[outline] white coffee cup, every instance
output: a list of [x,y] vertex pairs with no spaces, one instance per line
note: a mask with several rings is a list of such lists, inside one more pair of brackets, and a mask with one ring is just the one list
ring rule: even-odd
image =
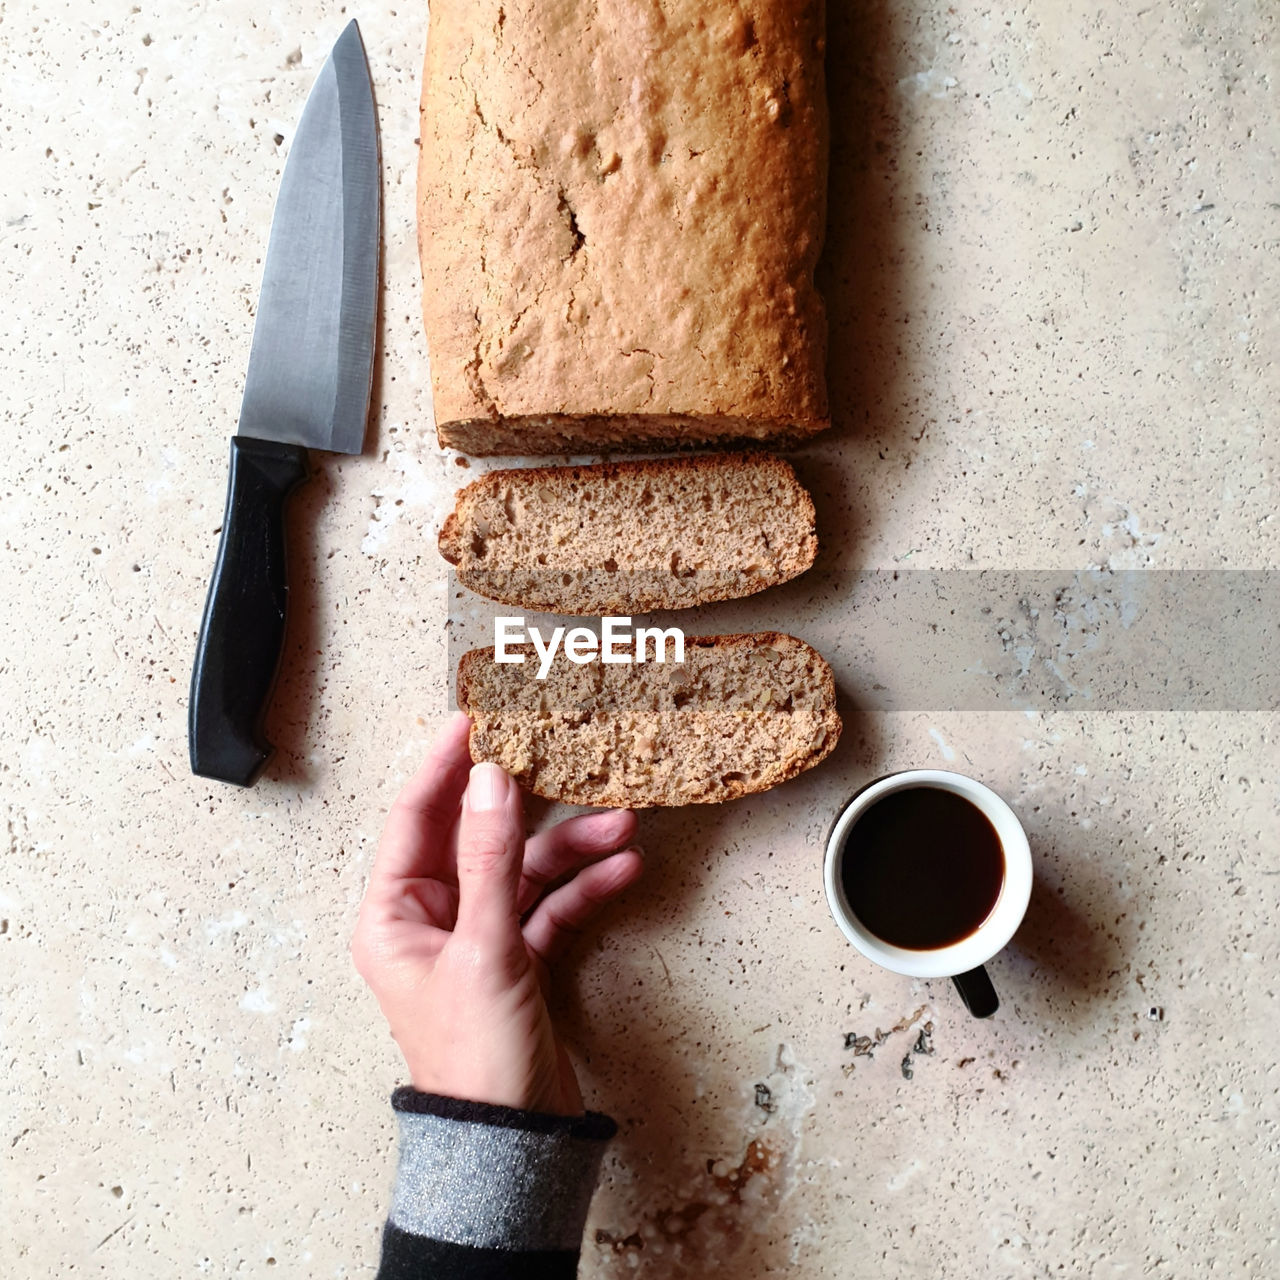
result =
[[[849,941],[867,958],[893,972],[914,977],[952,977],[968,1008],[977,1017],[990,1016],[999,1004],[983,966],[1009,942],[1025,915],[1031,893],[1032,871],[1029,843],[1019,820],[1005,801],[987,786],[971,778],[948,771],[923,769],[899,772],[876,780],[855,794],[837,818],[827,842],[824,869],[825,890],[834,919]],[[912,949],[891,944],[865,928],[849,904],[842,885],[842,861],[853,827],[876,802],[893,793],[918,788],[935,788],[961,796],[985,815],[999,839],[1005,871],[996,902],[978,928],[956,942],[930,949]]]

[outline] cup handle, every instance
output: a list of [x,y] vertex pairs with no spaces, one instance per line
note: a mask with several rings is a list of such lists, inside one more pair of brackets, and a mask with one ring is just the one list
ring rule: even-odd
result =
[[999,1006],[998,997],[984,966],[979,966],[969,971],[953,976],[952,980],[969,1012],[975,1017],[981,1018],[989,1017],[996,1012]]

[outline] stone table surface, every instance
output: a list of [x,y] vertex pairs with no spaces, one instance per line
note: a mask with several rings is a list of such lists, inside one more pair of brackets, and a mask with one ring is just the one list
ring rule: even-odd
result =
[[[0,1266],[6,1276],[371,1275],[393,1171],[396,1050],[348,960],[348,941],[384,812],[447,713],[449,587],[433,540],[454,488],[480,469],[436,448],[418,303],[414,195],[423,6],[139,0],[56,6],[21,0],[0,6],[5,453],[0,465],[0,709],[3,1117]],[[836,757],[785,788],[718,809],[644,814],[648,873],[563,972],[559,1004],[590,1103],[620,1120],[586,1234],[582,1276],[1260,1276],[1276,1274],[1278,935],[1277,714],[1269,696],[1053,698],[1010,704],[867,706],[842,678],[848,729]],[[1263,2],[991,4],[829,0],[833,141],[828,291],[835,428],[795,456],[816,497],[825,552],[808,596],[782,596],[856,635],[851,570],[1163,572],[1275,569],[1280,320],[1276,8]],[[191,778],[185,740],[189,666],[224,503],[226,440],[235,420],[273,199],[296,119],[321,60],[349,15],[360,19],[376,84],[385,172],[385,293],[373,424],[363,457],[321,459],[291,518],[294,613],[270,729],[280,754],[249,792]],[[1038,879],[1024,927],[991,967],[1005,1004],[990,1022],[968,1020],[949,985],[877,971],[847,946],[826,913],[819,872],[823,837],[842,800],[868,778],[907,765],[953,767],[984,779],[1014,804],[1029,832]]]

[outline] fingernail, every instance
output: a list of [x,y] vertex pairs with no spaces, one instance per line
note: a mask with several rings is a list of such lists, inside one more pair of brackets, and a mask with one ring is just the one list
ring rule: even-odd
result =
[[468,808],[474,813],[483,813],[501,809],[506,802],[510,783],[508,775],[497,765],[490,763],[482,763],[474,766],[470,773],[466,797]]
[[625,811],[617,810],[604,810],[583,815],[581,820],[584,828],[593,836],[604,836],[613,833],[620,823]]

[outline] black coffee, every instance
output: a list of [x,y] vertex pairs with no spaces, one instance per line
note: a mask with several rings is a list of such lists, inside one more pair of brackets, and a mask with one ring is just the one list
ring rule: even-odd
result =
[[958,942],[978,929],[996,904],[1004,878],[1004,859],[999,837],[986,815],[963,796],[937,788],[920,786],[894,792],[874,802],[854,825],[847,838],[841,864],[842,886],[850,908],[865,928],[889,944],[916,950],[936,949]]

